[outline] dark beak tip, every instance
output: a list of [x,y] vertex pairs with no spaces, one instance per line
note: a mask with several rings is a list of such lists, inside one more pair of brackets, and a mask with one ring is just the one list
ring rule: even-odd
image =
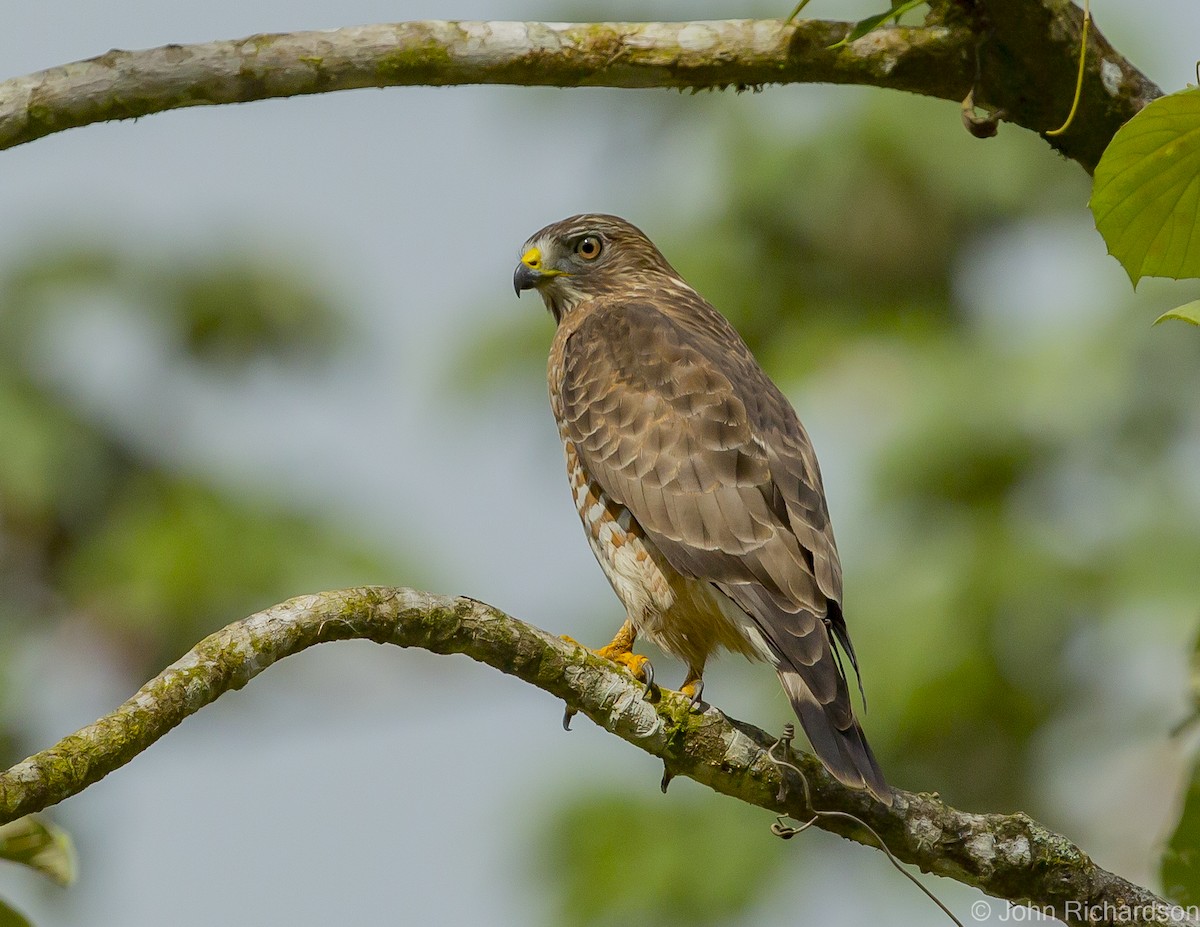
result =
[[513,279],[514,290],[519,298],[522,291],[534,288],[539,280],[540,275],[537,271],[522,262],[516,268],[514,272]]

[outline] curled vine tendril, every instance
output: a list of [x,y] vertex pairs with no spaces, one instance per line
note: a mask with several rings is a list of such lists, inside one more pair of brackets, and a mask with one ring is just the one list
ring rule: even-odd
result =
[[[789,839],[808,829],[820,819],[840,819],[854,822],[872,835],[894,868],[910,881],[945,913],[957,927],[965,927],[962,923],[935,894],[902,866],[877,831],[859,817],[848,812],[832,810],[818,810],[813,805],[810,785],[803,771],[786,759],[786,754],[795,735],[794,725],[788,722],[785,726],[783,735],[767,750],[766,755],[770,762],[781,769],[789,769],[796,773],[803,787],[804,804],[813,817],[796,827],[785,823],[785,816],[780,815],[771,826],[772,833],[783,839]],[[782,774],[777,800],[781,802],[786,798],[787,777]],[[784,749],[784,758],[775,757],[775,749],[781,745]]]

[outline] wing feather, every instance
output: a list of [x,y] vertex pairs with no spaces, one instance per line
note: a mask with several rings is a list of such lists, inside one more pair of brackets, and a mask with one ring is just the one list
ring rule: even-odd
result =
[[[565,430],[589,472],[614,499],[627,506],[652,538],[675,544],[663,553],[684,575],[705,577],[688,565],[693,549],[710,550],[717,543],[729,561],[721,574],[758,582],[763,574],[814,615],[824,618],[830,601],[841,601],[841,575],[814,454],[791,407],[757,365],[731,329],[715,333],[690,327],[647,303],[609,303],[586,318],[564,345],[560,398]],[[758,569],[739,562],[750,551],[759,551]]]

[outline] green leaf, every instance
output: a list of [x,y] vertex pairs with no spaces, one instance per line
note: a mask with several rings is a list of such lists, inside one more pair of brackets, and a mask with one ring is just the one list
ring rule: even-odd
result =
[[1196,300],[1163,313],[1152,323],[1156,325],[1166,320],[1175,319],[1190,323],[1194,325],[1200,326],[1200,300]]
[[64,830],[30,815],[0,826],[0,858],[27,865],[47,876],[60,885],[65,887],[71,884],[76,876],[76,863],[74,847],[70,837]]
[[906,2],[894,4],[892,8],[880,14],[858,21],[844,39],[830,46],[830,48],[838,48],[849,44],[873,31],[890,19],[895,19],[926,2],[926,0],[906,0]]
[[1200,277],[1200,88],[1192,88],[1160,98],[1149,104],[1118,131],[1097,165],[1090,204],[1098,229],[1113,256],[1124,266],[1134,286],[1143,276]]
[[25,916],[21,914],[4,901],[0,900],[0,927],[32,927],[31,923]]

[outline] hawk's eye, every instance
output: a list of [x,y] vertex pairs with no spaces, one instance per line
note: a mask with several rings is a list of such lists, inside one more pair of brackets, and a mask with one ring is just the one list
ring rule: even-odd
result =
[[575,253],[585,260],[589,261],[594,260],[600,255],[602,248],[600,239],[596,236],[592,235],[588,235],[578,240],[575,246]]

